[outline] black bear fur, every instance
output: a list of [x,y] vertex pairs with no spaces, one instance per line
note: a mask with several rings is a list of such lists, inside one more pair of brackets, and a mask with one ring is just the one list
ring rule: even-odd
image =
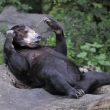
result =
[[110,74],[109,74],[102,72],[90,71],[83,74],[79,71],[79,67],[66,56],[67,52],[67,48],[65,39],[62,28],[59,26],[57,22],[49,18],[45,18],[44,22],[45,21],[56,35],[56,45],[55,47],[43,46],[39,44],[40,40],[40,35],[39,35],[31,28],[27,26],[23,25],[17,25],[11,28],[10,31],[5,34],[6,40],[4,44],[4,60],[15,77],[19,80],[26,85],[30,86],[32,88],[44,88],[44,89],[52,94],[61,95],[66,95],[71,98],[76,98],[80,97],[86,93],[90,93],[95,89],[103,85],[110,84]]

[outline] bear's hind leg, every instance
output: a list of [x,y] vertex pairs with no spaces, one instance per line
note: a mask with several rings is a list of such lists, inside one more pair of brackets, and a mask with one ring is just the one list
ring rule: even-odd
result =
[[45,79],[44,79],[46,83],[45,87],[44,88],[44,89],[53,94],[59,95],[63,94],[61,95],[66,95],[70,98],[77,98],[81,97],[84,93],[85,92],[81,89],[76,89],[69,85],[65,79],[57,70],[53,69],[48,69],[45,73]]
[[99,72],[94,71],[90,71],[86,73],[83,75],[83,76],[82,80],[77,82],[77,84],[76,88],[79,88],[83,89],[85,93],[90,93],[94,90],[101,86],[105,85],[110,84],[110,74]]

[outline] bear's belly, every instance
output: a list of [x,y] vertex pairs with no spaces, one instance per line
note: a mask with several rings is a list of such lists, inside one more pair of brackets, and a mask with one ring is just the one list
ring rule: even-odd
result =
[[[61,54],[50,48],[44,47],[45,48],[35,49],[25,49],[20,51],[19,54],[23,56],[27,59],[30,64],[31,67],[33,67],[33,65],[37,65],[34,67],[38,68],[36,67],[40,65],[37,64],[43,65],[43,67],[49,66],[55,69],[61,74],[63,75],[61,76],[64,76],[67,81],[67,82],[71,83],[73,80],[77,81],[75,80],[80,80],[80,74],[78,69],[77,66],[76,67],[72,61],[71,61],[65,56]],[[35,72],[35,69],[34,70]]]

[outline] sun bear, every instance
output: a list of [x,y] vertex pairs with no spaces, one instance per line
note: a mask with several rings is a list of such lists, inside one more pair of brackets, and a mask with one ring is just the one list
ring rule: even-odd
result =
[[69,59],[67,57],[67,48],[66,41],[64,35],[63,30],[56,21],[53,20],[49,18],[45,17],[44,20],[48,26],[52,29],[56,36],[56,46],[54,47],[45,46],[38,44],[41,40],[41,36],[37,33],[30,27],[25,25],[17,25],[13,27],[8,31],[5,34],[6,40],[4,44],[4,60],[5,62],[8,66],[14,76],[20,81],[24,84],[27,85],[32,88],[42,88],[51,93],[51,94],[60,95],[65,95],[69,97],[70,98],[78,98],[82,96],[86,93],[90,93],[95,89],[101,86],[106,84],[110,84],[110,74],[103,73],[94,71],[89,71],[83,74],[80,71],[78,66],[73,62]]

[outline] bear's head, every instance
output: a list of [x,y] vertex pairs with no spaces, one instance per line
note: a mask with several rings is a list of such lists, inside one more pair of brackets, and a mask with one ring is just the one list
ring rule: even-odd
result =
[[15,34],[15,36],[13,40],[13,43],[18,45],[19,46],[31,47],[32,48],[38,46],[39,43],[41,39],[40,40],[40,35],[34,31],[31,27],[23,25],[17,25],[13,27],[9,30],[13,30]]

